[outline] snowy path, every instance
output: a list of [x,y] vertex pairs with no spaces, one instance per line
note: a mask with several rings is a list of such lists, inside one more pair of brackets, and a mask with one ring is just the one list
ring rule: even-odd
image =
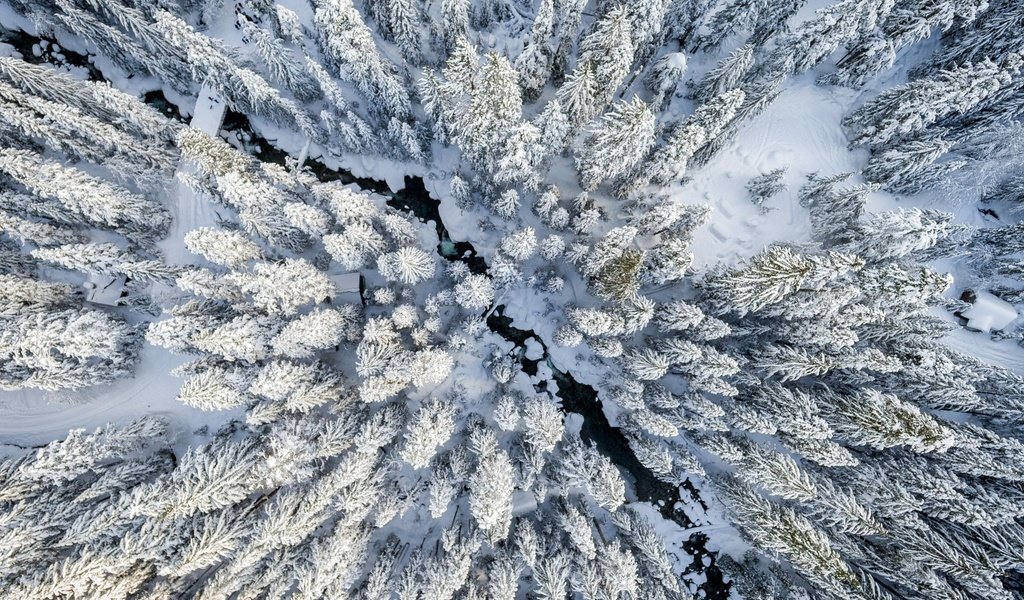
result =
[[[198,198],[195,192],[176,177],[171,185],[170,208],[173,218],[173,222],[170,233],[160,245],[167,261],[172,264],[190,264],[195,262],[196,257],[183,246],[184,234],[199,227],[212,225],[217,222],[217,215],[210,203]],[[205,84],[200,91],[189,127],[200,130],[212,136],[217,135],[225,113],[226,107],[222,100],[211,90]],[[180,171],[187,171],[190,167],[184,164],[179,166]]]
[[165,415],[172,423],[172,431],[189,432],[205,424],[219,423],[225,420],[225,413],[199,411],[181,404],[175,396],[182,380],[171,375],[170,371],[185,361],[184,357],[173,355],[163,349],[146,345],[141,352],[139,368],[133,378],[120,380],[105,386],[98,386],[74,392],[59,392],[51,393],[35,390],[0,393],[0,456],[4,453],[4,446],[9,444],[23,446],[40,445],[66,436],[69,429],[78,428],[93,429],[109,422],[123,423],[147,414]]
[[[8,444],[27,446],[40,444],[65,437],[70,428],[93,429],[109,422],[122,423],[146,414],[163,414],[171,418],[175,431],[190,431],[202,425],[222,422],[228,417],[222,412],[204,412],[182,405],[175,397],[182,381],[169,373],[188,359],[146,344],[141,352],[139,366],[134,377],[117,381],[109,385],[93,387],[77,391],[47,392],[36,390],[23,390],[15,392],[0,392],[0,455]],[[197,198],[191,190],[176,179],[170,188],[168,207],[174,219],[170,233],[160,246],[168,262],[175,264],[195,263],[195,257],[184,248],[183,237],[187,231],[216,222],[216,215],[209,203]],[[200,94],[190,125],[216,136],[224,113],[224,104],[204,87]],[[158,302],[171,288],[153,289],[154,299]]]

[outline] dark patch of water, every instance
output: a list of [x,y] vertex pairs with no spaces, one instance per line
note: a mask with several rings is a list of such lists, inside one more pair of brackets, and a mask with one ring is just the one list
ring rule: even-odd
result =
[[178,106],[167,99],[162,90],[153,90],[145,93],[142,98],[144,102],[150,105],[166,117],[185,123],[189,121],[188,117],[182,114]]
[[[57,66],[67,65],[87,69],[88,79],[92,81],[106,81],[102,73],[94,66],[89,56],[70,51],[51,38],[35,36],[23,31],[8,29],[0,24],[0,41],[11,45],[20,53],[23,60],[33,64],[49,64]],[[38,46],[39,54],[35,53]],[[56,46],[60,50],[53,50]]]

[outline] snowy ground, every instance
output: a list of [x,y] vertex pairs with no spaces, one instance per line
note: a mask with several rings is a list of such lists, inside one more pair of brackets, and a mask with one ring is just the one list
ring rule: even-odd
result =
[[[810,226],[806,210],[798,204],[797,191],[811,172],[829,175],[858,170],[868,153],[846,151],[846,136],[839,123],[852,99],[849,91],[815,86],[813,74],[806,74],[787,83],[785,90],[765,111],[743,127],[732,144],[721,152],[676,193],[687,203],[710,205],[713,209],[709,223],[695,234],[693,245],[696,268],[706,267],[721,261],[732,262],[756,253],[772,242],[781,241],[800,243],[810,239]],[[751,178],[780,167],[789,167],[783,180],[788,187],[766,203],[767,212],[763,214],[751,201],[744,187]]]

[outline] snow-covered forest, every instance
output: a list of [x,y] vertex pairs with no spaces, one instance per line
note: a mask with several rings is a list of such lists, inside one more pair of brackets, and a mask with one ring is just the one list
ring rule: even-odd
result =
[[0,0],[0,599],[686,600],[1011,600],[1024,598],[1024,231],[1024,2],[1016,0]]

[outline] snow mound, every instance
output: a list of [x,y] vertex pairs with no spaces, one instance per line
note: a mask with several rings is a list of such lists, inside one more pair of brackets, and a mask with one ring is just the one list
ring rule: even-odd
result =
[[973,305],[962,314],[968,319],[967,326],[978,331],[987,332],[994,330],[1002,330],[1018,317],[1016,309],[1010,304],[986,292],[979,292]]

